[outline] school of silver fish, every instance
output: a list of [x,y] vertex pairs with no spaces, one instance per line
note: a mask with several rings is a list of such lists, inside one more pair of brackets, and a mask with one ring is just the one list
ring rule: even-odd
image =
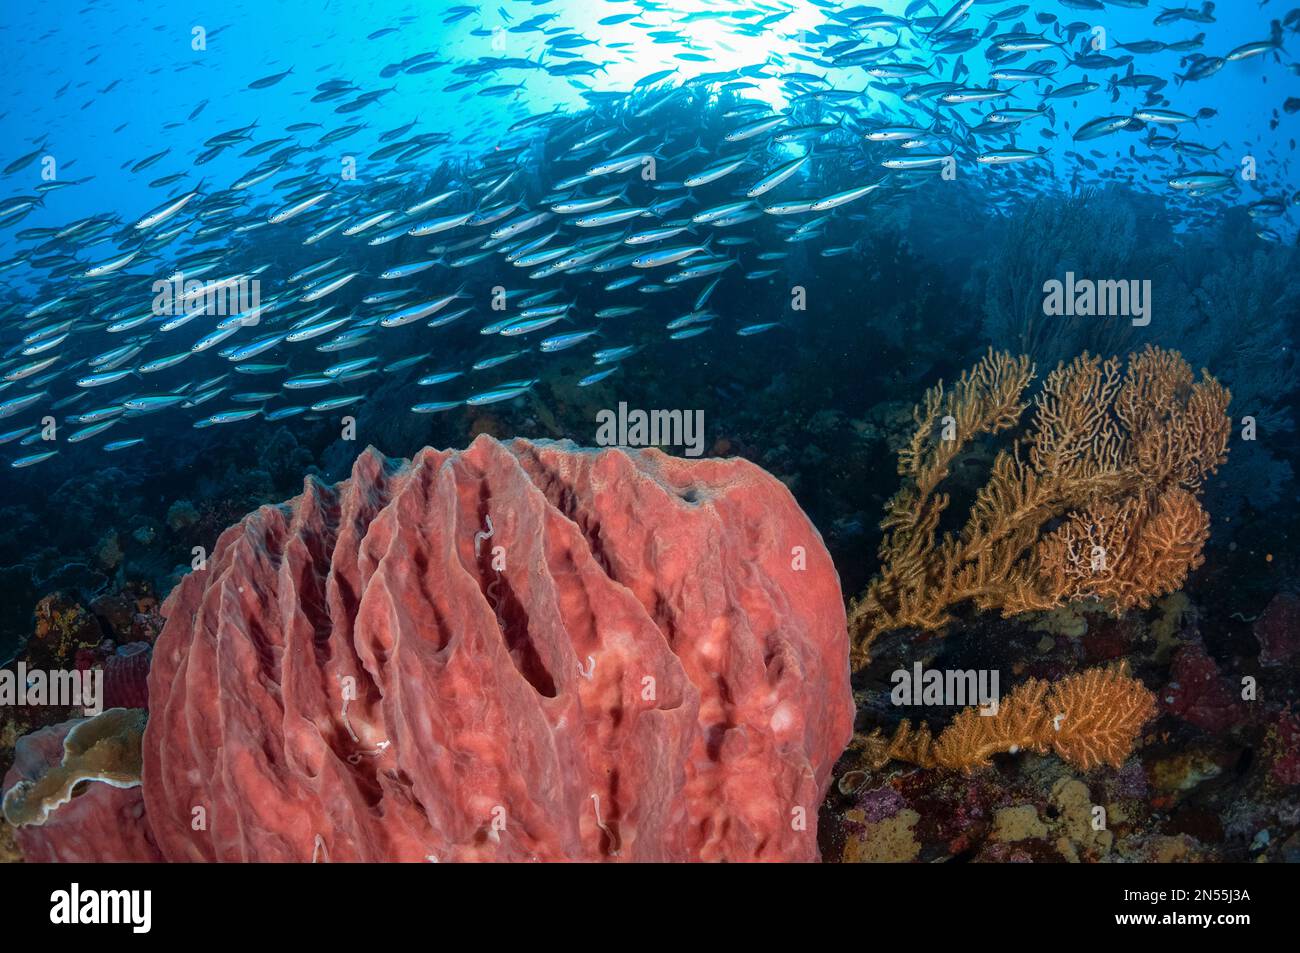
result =
[[[1214,3],[1151,11],[1160,39],[1132,37],[1097,50],[1088,17],[1106,9],[1102,0],[1059,0],[1077,22],[1023,3],[914,0],[901,13],[809,0],[820,24],[798,32],[796,51],[725,72],[707,72],[711,49],[692,40],[691,24],[704,20],[739,37],[779,33],[796,6],[782,2],[718,2],[695,12],[654,0],[605,0],[600,25],[640,27],[647,42],[675,48],[683,68],[655,70],[619,92],[598,88],[606,56],[634,55],[629,42],[607,43],[562,24],[560,13],[511,14],[543,4],[449,5],[436,14],[441,29],[486,37],[503,28],[527,42],[528,55],[489,55],[457,62],[426,51],[387,65],[368,89],[350,77],[316,83],[310,99],[319,113],[272,132],[253,122],[209,135],[179,169],[148,183],[167,197],[133,215],[104,213],[43,227],[20,227],[52,194],[86,180],[49,181],[0,201],[0,234],[12,253],[0,262],[0,276],[21,268],[37,295],[11,293],[0,309],[0,441],[17,449],[10,467],[39,465],[66,443],[125,451],[158,434],[148,417],[181,414],[196,428],[357,412],[380,382],[408,387],[414,414],[511,401],[533,391],[555,353],[577,349],[589,365],[578,386],[596,385],[662,342],[781,333],[784,319],[723,320],[713,306],[733,282],[772,282],[794,250],[827,258],[854,255],[853,233],[872,229],[873,216],[947,174],[977,175],[992,207],[1044,189],[1119,182],[1164,192],[1192,226],[1213,221],[1226,202],[1246,206],[1262,239],[1279,242],[1300,196],[1282,186],[1291,157],[1276,157],[1270,195],[1244,187],[1224,142],[1212,140],[1215,110],[1196,106],[1195,89],[1245,60],[1266,59],[1285,75],[1298,74],[1283,44],[1300,30],[1300,9],[1273,20],[1257,41],[1222,50],[1213,42]],[[504,102],[508,128],[460,136],[410,117],[367,140],[358,114],[388,117],[384,99],[402,76],[445,75],[445,91]],[[584,107],[531,113],[522,95],[534,70],[565,79],[583,95]],[[33,177],[46,143],[40,140],[3,168],[3,179]],[[168,147],[129,162],[123,174],[137,176],[183,157]],[[356,161],[370,171],[351,180],[338,175],[337,151],[363,140]],[[303,81],[291,67],[247,82],[252,91]],[[220,182],[201,167],[236,154],[244,173]],[[1178,53],[1182,72],[1146,73],[1138,59]],[[706,102],[711,109],[696,126],[660,120]],[[440,162],[443,149],[476,145],[470,161]],[[784,102],[755,95],[759,82],[776,79]],[[1067,104],[1094,117],[1072,125],[1057,114]],[[410,25],[409,19],[368,34],[376,43]],[[1145,8],[1147,0],[1105,0],[1110,7]]]

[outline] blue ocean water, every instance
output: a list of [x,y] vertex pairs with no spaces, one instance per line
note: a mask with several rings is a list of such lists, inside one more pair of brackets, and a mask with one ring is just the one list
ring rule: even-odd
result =
[[[800,71],[822,76],[837,89],[863,89],[871,80],[860,68],[828,69],[818,56],[843,34],[821,32],[845,6],[807,1],[771,4],[583,2],[472,4],[441,3],[230,3],[209,7],[179,3],[8,4],[0,31],[10,81],[0,95],[6,141],[14,157],[44,138],[64,177],[95,177],[26,220],[27,225],[51,224],[110,210],[127,217],[157,203],[147,181],[188,167],[209,135],[255,122],[259,138],[277,136],[295,120],[342,126],[335,103],[311,104],[317,83],[339,77],[366,89],[393,89],[380,103],[357,114],[367,126],[345,144],[358,153],[374,147],[385,130],[417,119],[417,131],[448,133],[450,140],[422,164],[430,166],[452,154],[471,156],[505,143],[513,120],[555,109],[577,112],[589,97],[630,92],[637,78],[672,68],[671,84],[706,74],[766,67],[747,93],[781,108],[798,86],[780,76]],[[1299,93],[1291,53],[1262,55],[1232,63],[1207,80],[1175,86],[1184,52],[1163,51],[1135,56],[1141,70],[1169,81],[1165,94],[1184,113],[1213,108],[1217,115],[1194,129],[1204,140],[1229,143],[1233,160],[1249,152],[1260,159],[1259,197],[1296,191],[1287,120],[1273,128],[1285,99]],[[1043,31],[1035,13],[1101,29],[1102,49],[1149,38],[1169,43],[1205,35],[1203,54],[1221,56],[1244,43],[1268,39],[1270,21],[1286,13],[1279,4],[1223,4],[1210,24],[1186,21],[1154,25],[1159,5],[1109,5],[1097,12],[1048,1],[1028,4],[976,3],[969,10],[970,22]],[[591,41],[591,46],[558,49],[601,64],[599,72],[565,79],[538,68],[501,68],[449,93],[464,64],[519,57],[554,67],[566,63],[546,43],[564,29]],[[1078,123],[1111,112],[1105,92],[1056,107],[1061,120]],[[216,185],[237,178],[252,165],[231,150],[197,171]],[[443,66],[421,74],[381,78],[382,67],[428,52]],[[887,3],[853,9],[935,16],[944,4]],[[917,43],[918,31],[882,29],[863,33],[867,44]],[[975,86],[984,82],[989,70],[982,47],[961,54]],[[121,165],[170,147],[171,154],[147,173],[124,174]],[[1065,69],[1067,79],[1104,81],[1124,68]],[[897,107],[897,97],[871,94],[855,105],[867,113]],[[1121,149],[1104,148],[1098,167],[1125,169],[1127,139]],[[250,82],[290,68],[294,73],[273,88],[248,89]],[[517,92],[495,100],[479,95],[485,86],[523,84]],[[1068,178],[1073,164],[1061,156],[1049,163],[1051,176]],[[890,59],[926,60],[926,47],[920,43]],[[1024,15],[992,22],[988,15],[1020,7]],[[1130,90],[1116,113],[1124,113],[1138,98]],[[600,20],[632,14],[631,21],[602,26]],[[8,176],[7,189],[19,191],[23,177]],[[1032,131],[1022,137],[1034,146],[1044,144]],[[35,165],[22,172],[29,179],[40,171]],[[4,249],[16,252],[9,230]]]

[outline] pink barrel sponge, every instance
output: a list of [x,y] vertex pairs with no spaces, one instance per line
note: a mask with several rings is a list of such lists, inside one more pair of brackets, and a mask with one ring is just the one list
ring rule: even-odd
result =
[[657,451],[581,450],[571,444],[478,438],[465,452],[424,450],[408,463],[366,450],[348,479],[332,487],[308,479],[302,495],[282,505],[263,507],[223,533],[205,569],[189,574],[169,596],[149,678],[150,715],[144,742],[143,792],[153,837],[167,860],[352,861],[727,861],[817,859],[817,813],[835,761],[853,732],[847,637],[838,576],[816,530],[781,483],[746,460],[676,459]]

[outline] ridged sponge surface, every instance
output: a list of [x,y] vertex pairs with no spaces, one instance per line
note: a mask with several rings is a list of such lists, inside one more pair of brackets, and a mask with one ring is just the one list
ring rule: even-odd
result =
[[348,479],[332,487],[312,480],[287,504],[261,508],[223,534],[205,568],[188,575],[169,597],[149,679],[150,716],[144,742],[143,794],[153,838],[167,860],[526,861],[816,860],[816,815],[836,759],[853,733],[847,638],[839,580],[819,535],[781,482],[743,460],[683,460],[654,451],[581,450],[571,444],[479,438],[465,451],[424,450],[409,462],[364,451]]

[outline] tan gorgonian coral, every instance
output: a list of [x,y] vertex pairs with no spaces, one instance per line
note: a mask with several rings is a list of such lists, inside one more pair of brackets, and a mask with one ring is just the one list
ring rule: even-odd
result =
[[1123,362],[1085,354],[1049,373],[1036,397],[1023,434],[995,457],[987,483],[979,491],[963,530],[939,535],[938,526],[950,496],[939,491],[955,457],[976,438],[1015,429],[1029,404],[1023,397],[1035,373],[1029,359],[991,351],[949,391],[939,382],[915,409],[916,432],[898,456],[903,485],[887,505],[880,554],[883,568],[851,610],[849,622],[855,667],[866,665],[873,640],[882,632],[905,627],[934,630],[949,622],[952,607],[968,600],[982,610],[999,609],[1004,616],[1059,607],[1075,600],[1101,600],[1117,614],[1182,587],[1188,573],[1199,565],[1210,522],[1198,499],[1203,479],[1225,461],[1230,422],[1226,410],[1231,394],[1204,370],[1199,381],[1179,353],[1150,346]]
[[1106,763],[1118,769],[1131,752],[1142,726],[1155,712],[1155,696],[1121,666],[1117,668],[1095,668],[1051,682],[1031,678],[1002,699],[996,714],[984,715],[977,706],[963,710],[936,738],[924,723],[915,729],[905,719],[888,740],[878,730],[857,741],[871,767],[879,768],[892,759],[928,767],[970,772],[989,765],[992,754],[1031,750],[1042,755],[1052,750],[1065,761],[1085,771]]

